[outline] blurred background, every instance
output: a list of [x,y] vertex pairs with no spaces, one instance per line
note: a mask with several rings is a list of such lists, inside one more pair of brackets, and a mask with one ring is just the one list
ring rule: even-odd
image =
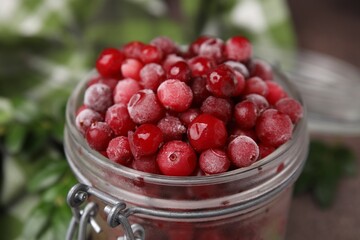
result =
[[[210,0],[127,0],[121,1],[111,0],[97,1],[75,0],[0,0],[0,228],[2,239],[64,239],[71,213],[66,204],[66,195],[71,186],[76,182],[67,164],[62,144],[65,104],[72,89],[94,65],[98,53],[105,47],[116,47],[133,40],[148,42],[156,36],[163,35],[170,37],[180,44],[186,44],[202,34],[209,34],[225,39],[235,35],[245,35],[254,43],[255,55],[268,59],[285,70],[296,83],[308,85],[319,79],[334,92],[345,86],[348,98],[342,100],[335,97],[329,98],[328,104],[316,108],[317,104],[310,101],[309,110],[334,109],[331,113],[325,112],[318,119],[323,127],[318,131],[313,127],[311,148],[306,167],[296,186],[288,230],[288,239],[331,239],[354,240],[360,238],[360,209],[357,205],[360,201],[359,153],[360,107],[358,92],[360,81],[359,71],[360,63],[360,2],[356,0],[226,0],[222,1]],[[303,94],[311,99],[320,92],[310,91]],[[332,107],[333,101],[344,102],[344,106]],[[327,85],[329,79],[338,80]],[[331,92],[324,91],[328,98]],[[296,78],[307,79],[302,82]],[[322,84],[320,90],[326,89]]]

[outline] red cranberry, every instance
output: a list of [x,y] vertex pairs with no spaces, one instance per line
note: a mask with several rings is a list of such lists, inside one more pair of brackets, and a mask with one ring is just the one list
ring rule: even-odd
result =
[[185,59],[184,58],[179,56],[175,54],[171,54],[167,56],[166,57],[163,63],[163,67],[165,71],[168,71],[171,66],[177,62],[181,61],[185,61]]
[[127,59],[128,58],[132,58],[139,59],[141,52],[142,48],[146,45],[144,43],[137,41],[132,41],[123,46],[123,51]]
[[192,77],[205,77],[208,72],[214,67],[214,62],[211,60],[205,57],[199,56],[197,56],[187,61],[191,70],[191,73]]
[[234,112],[234,117],[236,121],[236,122],[240,128],[247,129],[251,128],[255,126],[258,114],[257,108],[255,104],[249,100],[245,100],[235,105]]
[[189,51],[191,55],[197,55],[199,54],[199,50],[202,43],[203,43],[207,40],[211,38],[212,37],[206,36],[202,36],[198,37],[195,41],[191,43],[189,47]]
[[194,78],[190,86],[193,93],[193,104],[196,105],[201,105],[204,100],[209,96],[210,96],[210,92],[206,89],[206,78],[200,77],[196,77],[198,78]]
[[209,38],[209,39],[205,41],[200,45],[199,52],[199,56],[203,56],[213,60],[218,63],[223,61],[224,57],[223,53],[224,49],[224,43],[221,39],[217,38]]
[[130,148],[129,142],[127,137],[123,136],[119,136],[119,137],[114,138],[110,141],[106,150],[107,156],[109,159],[119,164],[125,165],[129,163],[130,162],[132,158],[132,154]]
[[183,82],[180,81],[175,79],[169,79],[160,84],[159,89],[158,87],[157,93],[159,100],[165,108],[169,109],[176,112],[182,112],[188,109],[192,103],[193,95],[190,87]]
[[138,81],[140,80],[140,76],[139,76],[141,68],[142,70],[143,65],[139,60],[131,58],[129,58],[125,60],[121,66],[121,71],[124,78],[131,78]]
[[208,73],[206,87],[209,92],[218,97],[231,97],[234,93],[236,86],[237,81],[234,73],[232,69],[226,65],[222,64],[220,65],[219,65],[214,69]]
[[94,122],[89,128],[86,133],[86,139],[90,147],[98,151],[105,151],[107,148],[109,142],[112,138],[113,137],[113,133],[111,129],[106,122]]
[[267,146],[261,143],[258,144],[259,148],[259,159],[265,158],[265,157],[269,155],[273,152],[274,152],[276,148],[271,146]]
[[188,126],[200,113],[200,111],[196,108],[190,108],[184,112],[180,113],[179,117],[182,123],[186,126]]
[[255,130],[253,129],[255,128],[246,129],[242,129],[238,127],[235,127],[231,132],[231,136],[229,137],[229,141],[227,142],[230,142],[235,138],[238,136],[246,136],[252,138],[256,143],[258,140]]
[[158,47],[151,45],[146,45],[142,47],[140,57],[141,61],[145,64],[150,63],[160,63],[162,60],[163,56],[163,52]]
[[229,59],[237,61],[246,61],[251,57],[252,53],[252,47],[249,41],[249,40],[244,37],[240,36],[236,36],[227,40],[225,44],[224,55]]
[[240,73],[245,77],[243,78],[248,78],[250,74],[246,66],[242,63],[230,60],[231,61],[228,61],[224,62],[224,64],[230,67],[235,71]]
[[113,104],[112,96],[112,92],[109,86],[106,85],[102,83],[96,83],[87,88],[84,95],[84,104],[88,107],[96,111],[101,112],[105,112],[107,108]]
[[95,77],[88,82],[88,87],[92,85],[97,83],[101,83],[106,85],[110,87],[111,91],[113,91],[118,82],[118,80],[113,78],[105,78],[101,76],[96,76],[98,77]]
[[277,83],[272,81],[266,81],[265,83],[267,84],[269,91],[268,89],[268,93],[266,97],[266,98],[271,105],[275,105],[280,99],[287,97],[287,95],[283,88]]
[[78,130],[84,135],[92,123],[103,121],[103,117],[97,112],[93,110],[88,108],[85,108],[81,110],[79,109],[75,119],[75,123]]
[[201,153],[199,160],[199,165],[202,171],[206,173],[207,174],[217,174],[225,172],[229,169],[230,165],[230,162],[225,152],[221,150],[217,149],[208,149]]
[[301,105],[297,100],[288,97],[280,99],[276,104],[275,107],[281,112],[288,115],[293,123],[295,124],[296,123],[303,117],[303,109]]
[[293,125],[289,116],[280,112],[275,109],[268,109],[261,114],[258,118],[256,125],[256,132],[260,141],[269,146],[277,147],[281,145],[287,141],[291,138],[292,134]]
[[269,90],[267,85],[261,78],[257,77],[252,77],[246,81],[246,86],[244,92],[244,94],[250,94],[255,93],[261,95],[265,97],[267,96]]
[[174,140],[166,143],[160,150],[157,156],[156,160],[161,171],[164,175],[175,176],[188,176],[192,174],[196,167],[197,162],[197,158],[195,153],[189,144],[178,140]]
[[141,69],[140,74],[140,82],[139,82],[142,87],[146,89],[150,89],[154,91],[156,91],[159,85],[165,80],[166,76],[166,74],[162,66],[156,63],[150,63],[148,64],[147,64]]
[[160,174],[161,173],[159,169],[158,165],[156,161],[156,156],[158,155],[152,155],[150,156],[143,156],[133,160],[132,164],[132,168],[136,170],[148,173],[156,174]]
[[233,96],[238,96],[243,93],[244,89],[245,89],[245,85],[246,85],[244,76],[240,73],[236,71],[234,71],[236,81],[235,82],[235,87],[234,91]]
[[157,125],[159,127],[163,134],[164,140],[166,142],[172,140],[181,140],[184,133],[186,133],[186,128],[181,122],[179,118],[172,116],[166,116],[159,121]]
[[148,89],[144,89],[139,91],[132,96],[128,104],[128,111],[131,118],[134,122],[138,124],[149,123],[154,123],[161,119],[164,115],[164,110],[156,95],[153,91]]
[[258,94],[249,94],[245,96],[245,100],[247,100],[253,102],[257,108],[259,114],[269,108],[269,104],[267,100],[262,96]]
[[105,120],[106,122],[111,128],[115,134],[115,135],[122,136],[126,136],[128,132],[134,130],[135,126],[135,124],[130,117],[126,106],[127,105],[119,103],[121,104],[115,104],[109,108],[106,112]]
[[230,120],[232,113],[232,106],[228,99],[218,98],[213,96],[209,96],[209,97],[205,99],[200,108],[203,113],[207,113],[212,115],[218,118],[226,123]]
[[228,144],[228,155],[232,163],[238,168],[245,167],[249,166],[257,160],[259,156],[259,148],[255,141],[249,137],[245,136],[238,136]]
[[174,53],[178,52],[178,48],[176,44],[169,38],[165,36],[161,36],[157,37],[152,40],[151,40],[150,44],[155,46],[162,50],[162,52],[166,55],[173,53]]
[[189,125],[187,133],[189,141],[191,145],[196,151],[201,152],[207,149],[214,148],[220,148],[224,146],[226,142],[227,137],[227,133],[226,128],[224,122],[217,118],[209,114],[201,114],[195,118]]
[[123,53],[117,49],[113,48],[105,48],[100,54],[96,62],[96,67],[98,71],[103,77],[110,78],[120,78],[121,76],[120,68],[125,57]]
[[137,128],[133,134],[129,134],[129,141],[132,153],[136,159],[141,156],[148,156],[156,153],[160,146],[163,142],[163,134],[160,129],[156,125],[150,124],[142,124]]
[[271,66],[266,62],[262,60],[257,59],[252,62],[251,71],[251,76],[255,76],[259,77],[265,81],[274,79],[273,78],[273,75]]
[[171,66],[167,71],[167,78],[170,79],[175,79],[179,80],[183,82],[187,82],[189,81],[191,76],[191,72],[189,67],[187,63],[184,61],[179,61],[171,65]]
[[129,78],[128,78],[118,81],[113,93],[114,96],[113,97],[114,103],[120,103],[127,104],[132,96],[141,89],[141,87],[137,81],[133,79]]

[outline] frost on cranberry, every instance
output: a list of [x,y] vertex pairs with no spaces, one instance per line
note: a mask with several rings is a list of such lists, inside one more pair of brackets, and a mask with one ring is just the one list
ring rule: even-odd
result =
[[297,100],[287,97],[285,98],[283,98],[278,101],[277,102],[275,106],[277,110],[278,110],[283,113],[288,115],[294,124],[296,124],[303,116],[303,109],[301,105]]
[[198,56],[188,60],[188,63],[191,70],[191,73],[192,77],[199,77],[206,76],[206,75],[214,66],[215,65],[213,61],[205,57]]
[[245,136],[238,136],[228,144],[228,155],[232,163],[238,168],[245,167],[249,166],[257,160],[259,156],[259,148],[255,141],[249,137]]
[[141,50],[140,59],[143,63],[147,64],[148,63],[159,63],[162,61],[163,57],[163,53],[161,49],[156,46],[150,45],[144,45]]
[[231,97],[234,93],[236,86],[237,81],[235,75],[235,74],[231,68],[226,65],[223,64],[218,66],[207,74],[207,82],[206,87],[209,92],[218,97]]
[[88,87],[94,84],[98,83],[102,83],[110,87],[111,91],[113,91],[118,82],[118,80],[114,78],[105,78],[101,76],[99,76],[92,78],[88,83]]
[[226,123],[231,119],[232,113],[232,105],[229,100],[212,96],[210,96],[204,100],[202,104],[200,109],[202,113],[207,113],[212,115],[218,118]]
[[235,105],[234,112],[234,117],[236,122],[240,128],[247,129],[251,128],[255,126],[258,114],[258,111],[256,105],[252,102],[248,100],[245,100]]
[[231,61],[228,61],[224,62],[224,64],[230,67],[235,71],[240,73],[245,77],[243,78],[248,78],[250,74],[249,71],[246,66],[242,63],[230,60]]
[[120,103],[127,104],[132,96],[133,95],[140,90],[141,90],[141,87],[138,82],[133,79],[129,78],[125,78],[125,79],[118,81],[113,93],[113,97],[114,103]]
[[266,97],[267,101],[268,99],[269,104],[274,105],[281,99],[286,97],[287,95],[283,88],[277,83],[272,81],[266,81],[266,83],[268,87],[268,93]]
[[120,68],[122,63],[125,58],[124,54],[120,51],[118,49],[112,48],[105,48],[100,54],[96,62],[96,67],[98,71],[103,77],[107,77],[112,78],[110,77],[116,78],[120,78],[121,76]]
[[222,62],[222,61],[224,58],[223,51],[224,53],[224,43],[221,39],[217,38],[210,38],[200,44],[199,51],[199,56],[201,56],[206,57],[215,61],[216,62]]
[[113,132],[106,122],[94,122],[89,128],[86,133],[86,139],[90,147],[98,151],[105,151],[107,148],[109,142],[112,138],[113,136]]
[[176,112],[182,112],[186,110],[190,107],[193,98],[193,94],[190,87],[183,82],[180,81],[175,79],[169,79],[160,84],[159,89],[158,87],[157,93],[159,100],[166,109],[169,109]]
[[221,150],[217,149],[208,149],[201,153],[199,160],[199,165],[202,171],[206,173],[207,174],[216,174],[220,173],[225,172],[229,169],[230,165],[230,162],[225,152]]
[[142,124],[137,128],[133,134],[129,132],[128,136],[129,138],[130,147],[133,154],[136,159],[141,156],[148,156],[156,153],[160,146],[163,142],[163,134],[160,129],[156,125],[150,124]]
[[84,135],[88,129],[91,125],[91,124],[96,122],[103,121],[103,117],[97,112],[91,109],[85,107],[84,109],[79,109],[75,119],[75,123],[78,130]]
[[135,126],[135,124],[130,117],[126,105],[119,103],[121,104],[116,104],[110,107],[106,112],[105,119],[106,123],[110,126],[115,134],[119,136],[127,136],[128,131],[130,131],[134,130]]
[[187,82],[190,80],[191,74],[190,68],[189,68],[188,64],[184,61],[179,61],[171,65],[167,71],[167,78],[170,79],[175,79],[179,80],[183,82]]
[[124,61],[121,66],[121,71],[124,78],[130,78],[134,79],[138,81],[140,78],[140,70],[142,69],[143,65],[144,64],[140,61],[136,59],[129,58],[125,60]]
[[166,142],[172,140],[181,140],[183,136],[186,132],[186,128],[182,123],[179,118],[172,116],[166,116],[159,121],[157,125],[162,132],[163,133],[164,141]]
[[246,85],[245,87],[244,94],[251,94],[253,93],[258,94],[265,97],[267,96],[269,90],[267,85],[261,78],[257,77],[252,77],[246,81]]
[[227,40],[225,46],[224,53],[225,51],[225,56],[229,59],[237,61],[245,61],[249,60],[252,54],[252,48],[250,42],[244,37],[240,36],[236,36]]
[[98,112],[104,112],[108,109],[107,108],[111,106],[113,102],[112,92],[109,86],[106,85],[102,83],[97,83],[88,87],[85,92],[84,97],[84,104],[88,107]]
[[256,125],[256,132],[258,137],[263,144],[270,146],[277,147],[288,141],[292,135],[293,125],[289,116],[283,113],[282,113],[275,109],[268,109],[261,114],[258,119]]
[[127,137],[123,136],[120,136],[115,138],[111,139],[106,150],[107,156],[109,159],[119,164],[125,165],[129,163],[130,162],[132,158],[132,154],[130,148],[129,142]]
[[131,97],[127,107],[130,116],[133,121],[138,124],[149,123],[154,123],[161,119],[164,115],[164,110],[156,95],[152,90],[148,89],[144,89],[139,91]]
[[175,176],[188,176],[192,174],[196,167],[197,163],[197,159],[196,155],[194,151],[189,144],[178,140],[174,140],[167,143],[161,148],[157,156],[156,160],[161,171],[164,175]]
[[245,96],[245,100],[246,100],[250,101],[254,103],[259,113],[260,113],[264,111],[269,108],[269,103],[266,98],[258,94],[252,93],[254,94],[249,94]]
[[151,40],[150,44],[155,46],[162,50],[163,53],[167,55],[170,54],[179,52],[178,51],[178,47],[173,41],[173,40],[165,36],[161,36],[157,37],[152,40]]
[[168,54],[170,55],[166,56],[165,60],[164,60],[162,65],[165,71],[168,71],[170,67],[174,64],[179,61],[185,61],[185,59],[184,58],[179,56],[175,54]]
[[165,80],[166,76],[166,74],[162,66],[156,63],[150,63],[148,64],[147,64],[141,69],[140,74],[140,80],[139,82],[142,87],[146,89],[152,89],[150,90],[156,91],[159,85]]
[[187,110],[186,111],[179,114],[179,117],[182,123],[186,126],[187,126],[200,114],[200,110],[197,108],[191,108]]
[[189,47],[189,51],[190,55],[198,55],[199,53],[200,48],[201,44],[205,42],[206,41],[212,37],[206,36],[201,36],[199,37],[198,37],[195,41],[191,43]]
[[251,76],[255,76],[260,78],[264,80],[265,81],[274,79],[273,78],[273,74],[271,66],[266,62],[262,60],[258,59],[255,59],[251,64],[251,68],[250,72]]

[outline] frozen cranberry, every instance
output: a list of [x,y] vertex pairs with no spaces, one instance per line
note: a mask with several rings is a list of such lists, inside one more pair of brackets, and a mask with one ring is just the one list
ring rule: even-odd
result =
[[261,114],[258,118],[256,125],[256,132],[260,141],[269,146],[277,147],[288,141],[291,138],[292,134],[293,125],[289,116],[283,113],[282,113],[275,109],[268,109]]
[[271,66],[266,62],[262,60],[258,59],[257,59],[253,61],[251,65],[251,76],[255,76],[259,77],[265,81],[274,79],[273,78],[273,75]]
[[287,95],[283,88],[277,83],[272,81],[266,81],[265,83],[267,84],[268,88],[268,93],[266,97],[267,101],[268,99],[269,104],[274,105],[281,99],[287,97]]
[[166,143],[160,150],[157,156],[156,160],[161,171],[164,175],[175,176],[189,176],[195,170],[197,162],[197,158],[195,153],[189,144],[178,140],[174,140]]
[[263,96],[266,97],[268,93],[268,87],[267,85],[261,78],[257,77],[252,77],[246,81],[246,88],[245,86],[244,94],[250,94],[255,93]]
[[141,69],[140,74],[140,82],[139,82],[142,87],[146,89],[150,89],[154,91],[156,91],[159,85],[165,80],[166,76],[166,74],[162,66],[156,63],[150,63],[148,64],[147,64]]
[[167,55],[169,54],[178,52],[178,48],[176,44],[169,38],[165,36],[160,36],[158,37],[157,37],[152,40],[151,40],[150,44],[155,46],[162,50],[163,53]]
[[260,159],[264,158],[270,154],[274,151],[275,151],[276,148],[271,146],[267,146],[261,143],[258,144],[259,148],[259,159]]
[[209,97],[205,99],[200,108],[203,113],[207,113],[212,115],[218,118],[226,123],[230,120],[232,113],[232,106],[228,99],[218,98],[213,96],[209,96]]
[[246,85],[244,76],[240,73],[236,71],[234,71],[236,81],[235,82],[235,87],[234,91],[233,96],[238,96],[243,93],[244,89],[245,89],[245,85]]
[[111,91],[113,91],[118,82],[118,80],[113,78],[105,78],[101,76],[96,76],[98,77],[95,77],[88,82],[88,87],[94,84],[98,83],[102,83],[110,87]]
[[231,97],[234,93],[236,86],[237,81],[234,73],[232,69],[226,65],[222,64],[220,65],[219,65],[214,69],[208,73],[207,78],[207,82],[206,86],[207,90],[213,94],[218,97]]
[[296,123],[303,117],[303,109],[300,103],[296,100],[292,98],[286,97],[287,98],[283,98],[276,102],[276,103],[275,107],[281,112],[288,115],[293,123],[295,124]]
[[217,38],[209,38],[209,39],[205,41],[200,45],[199,52],[199,56],[203,56],[213,60],[219,63],[223,61],[224,57],[223,53],[224,49],[224,43],[221,39]]
[[127,59],[128,58],[134,58],[139,59],[141,52],[142,48],[146,45],[144,43],[137,41],[134,41],[130,42],[125,45],[124,45],[122,49]]
[[251,57],[252,53],[252,47],[249,41],[249,40],[244,37],[240,36],[234,36],[226,41],[225,46],[224,53],[227,58],[232,60],[239,61],[246,61]]
[[144,64],[151,63],[159,63],[161,62],[163,57],[163,53],[160,48],[157,47],[152,45],[144,45],[141,50],[140,59]]
[[217,149],[209,149],[202,152],[199,159],[199,165],[202,171],[206,173],[207,174],[216,174],[225,172],[229,169],[230,165],[230,162],[225,152],[221,150]]
[[250,74],[247,68],[244,64],[239,62],[233,61],[229,60],[231,61],[228,61],[224,62],[224,64],[230,67],[235,71],[240,73],[245,77],[243,78],[248,78]]
[[255,94],[249,94],[245,96],[245,100],[247,100],[253,102],[257,108],[259,114],[269,108],[269,104],[267,100],[263,96],[253,93]]
[[156,161],[156,156],[158,155],[153,155],[149,156],[142,156],[138,158],[133,160],[132,164],[132,168],[136,170],[148,173],[156,174],[160,174],[161,173],[159,169],[158,165]]
[[144,89],[139,91],[132,96],[128,104],[128,111],[131,118],[134,122],[138,124],[149,123],[154,123],[161,119],[164,115],[164,110],[156,95],[152,90],[148,89]]
[[156,153],[160,146],[163,142],[163,135],[160,129],[156,125],[150,124],[142,124],[137,128],[133,134],[129,134],[129,139],[131,150],[133,154],[136,159],[141,156],[148,156],[153,154]]
[[209,114],[201,114],[195,118],[189,125],[187,133],[189,141],[191,145],[196,151],[201,152],[207,149],[214,148],[220,148],[224,146],[226,142],[227,137],[227,133],[226,128],[224,122],[217,118]]
[[85,92],[84,97],[84,104],[88,107],[96,111],[101,112],[105,112],[107,108],[113,104],[113,102],[112,97],[113,99],[112,92],[110,88],[110,87],[102,83],[97,83],[88,87]]
[[206,75],[214,66],[214,62],[206,57],[197,56],[187,61],[191,70],[191,73],[192,77],[199,77],[206,76]]
[[257,108],[255,104],[249,100],[245,100],[235,105],[234,112],[234,117],[236,121],[236,122],[240,128],[247,129],[251,128],[255,126],[258,114]]
[[184,112],[180,113],[179,117],[182,123],[186,125],[184,126],[188,126],[200,113],[199,109],[195,108],[190,108]]
[[79,109],[75,119],[75,123],[78,130],[84,135],[92,123],[103,121],[103,117],[97,112],[91,109],[85,107],[85,108],[81,110]]
[[108,78],[120,78],[121,76],[120,68],[125,57],[123,53],[117,49],[113,48],[105,48],[100,54],[96,62],[96,66],[97,70],[101,75],[102,76]]
[[106,122],[94,122],[89,128],[86,133],[86,139],[90,147],[98,151],[102,151],[106,150],[109,142],[112,138],[113,136],[113,132]]
[[141,87],[139,83],[135,80],[130,78],[128,78],[118,81],[113,93],[113,97],[114,103],[120,103],[127,104],[132,96],[141,89]]
[[125,104],[119,103],[120,104],[115,104],[109,108],[106,112],[105,119],[106,123],[110,126],[114,133],[119,136],[126,136],[128,132],[134,130],[135,126],[135,124],[130,117],[127,108]]
[[259,148],[255,141],[249,137],[245,136],[238,136],[228,144],[228,155],[232,163],[238,168],[245,167],[249,166],[257,160],[259,156]]
[[123,136],[119,136],[119,137],[114,138],[110,141],[106,150],[107,156],[109,159],[119,164],[125,165],[129,163],[130,162],[132,158],[132,154],[130,148],[129,142],[127,137]]
[[210,96],[210,92],[206,89],[206,78],[200,77],[196,77],[198,78],[194,78],[190,86],[193,93],[193,104],[196,105],[201,105],[204,100],[209,96]]
[[131,58],[129,58],[125,60],[121,66],[121,71],[124,78],[131,78],[138,81],[140,80],[140,72],[143,66],[143,65],[139,60]]
[[184,133],[186,133],[186,128],[182,123],[179,118],[172,116],[166,116],[159,121],[157,125],[159,127],[163,134],[164,140],[166,142],[172,140],[181,140]]
[[175,79],[169,79],[160,84],[159,89],[158,87],[157,93],[159,100],[165,108],[169,109],[176,112],[182,112],[188,109],[192,103],[193,95],[190,87],[183,82],[180,81]]
[[184,58],[179,56],[175,54],[171,54],[167,56],[166,56],[165,60],[163,62],[163,64],[162,64],[165,71],[168,71],[171,66],[177,62],[181,61],[185,61],[185,59]]
[[187,82],[189,81],[191,76],[191,72],[189,67],[187,63],[184,61],[179,61],[170,66],[170,67],[167,71],[167,78],[170,79],[175,79],[179,80],[183,82]]
[[212,37],[206,36],[201,36],[199,37],[198,37],[195,41],[191,43],[189,47],[189,51],[191,55],[197,55],[199,54],[199,50],[202,43],[203,43]]

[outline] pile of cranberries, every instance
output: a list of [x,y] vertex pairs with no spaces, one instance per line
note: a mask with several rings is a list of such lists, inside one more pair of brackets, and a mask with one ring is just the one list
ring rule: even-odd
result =
[[103,50],[96,61],[97,76],[90,80],[84,95],[83,105],[76,112],[76,126],[86,139],[89,146],[115,162],[143,172],[176,176],[203,175],[219,174],[234,169],[248,166],[271,153],[278,147],[291,138],[294,125],[302,116],[302,107],[299,102],[288,96],[282,87],[274,81],[271,66],[264,61],[252,58],[252,47],[249,41],[241,36],[236,36],[224,41],[218,38],[201,36],[183,50],[167,37],[157,37],[148,44],[136,41],[131,42],[120,48],[108,48]]

